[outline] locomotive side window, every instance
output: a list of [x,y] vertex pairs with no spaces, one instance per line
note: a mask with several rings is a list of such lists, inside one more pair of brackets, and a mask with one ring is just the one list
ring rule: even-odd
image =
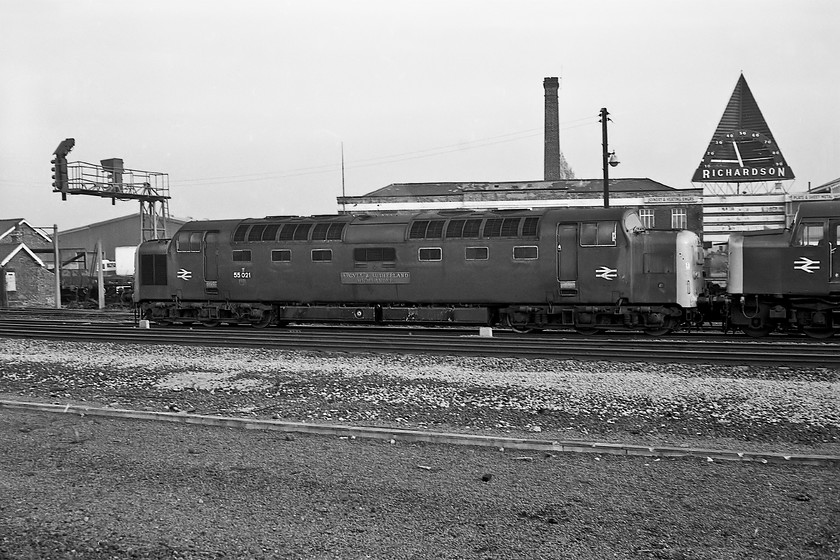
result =
[[538,258],[538,246],[515,246],[513,249],[513,258],[516,260],[534,260]]
[[330,262],[332,259],[332,249],[313,249],[311,252],[311,260],[314,262]]
[[291,250],[287,249],[281,249],[277,250],[271,250],[271,262],[291,262]]
[[479,233],[481,224],[481,219],[467,219],[463,229],[463,238],[475,238],[479,237]]
[[255,241],[260,241],[263,233],[266,228],[266,225],[259,224],[257,225],[253,225],[250,230],[247,236],[247,240],[250,242]]
[[459,238],[463,237],[463,232],[466,220],[450,220],[447,226],[445,236],[448,238]]
[[396,262],[396,252],[395,248],[385,247],[379,248],[358,248],[354,249],[354,260],[357,262]]
[[251,262],[251,250],[232,250],[232,261],[237,262]]
[[613,221],[605,221],[603,222],[586,222],[581,224],[580,229],[580,245],[585,247],[588,246],[616,246],[616,236],[617,222]]
[[280,224],[271,224],[266,226],[263,232],[261,237],[261,241],[275,241],[278,231],[280,227]]
[[203,235],[203,232],[179,232],[176,237],[176,252],[200,252]]
[[283,241],[290,240],[294,239],[294,235],[297,225],[295,224],[284,224],[280,231],[279,240]]
[[487,260],[489,257],[489,249],[486,247],[467,247],[465,250],[465,260]]
[[409,239],[438,239],[442,236],[445,222],[444,220],[419,220],[412,223],[409,232]]
[[241,242],[245,240],[246,235],[249,225],[243,224],[238,226],[234,232],[233,238],[233,242]]
[[309,223],[301,223],[296,226],[293,236],[293,240],[300,240],[304,241],[308,240],[309,232],[313,224]]
[[538,229],[539,218],[535,217],[527,217],[524,221],[522,228],[522,237],[533,237],[537,235]]
[[442,249],[438,247],[434,248],[420,248],[418,253],[418,257],[419,261],[442,261]]
[[501,235],[502,225],[503,219],[498,219],[492,218],[486,220],[484,227],[483,236],[489,238],[498,237]]
[[798,228],[793,241],[794,246],[816,246],[824,239],[824,224],[821,222],[802,222]]

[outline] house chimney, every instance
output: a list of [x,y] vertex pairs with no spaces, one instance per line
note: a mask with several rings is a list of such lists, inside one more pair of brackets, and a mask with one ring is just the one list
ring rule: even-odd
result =
[[561,175],[559,135],[559,120],[558,99],[559,79],[555,77],[544,77],[545,103],[544,162],[544,180],[549,181],[561,180]]

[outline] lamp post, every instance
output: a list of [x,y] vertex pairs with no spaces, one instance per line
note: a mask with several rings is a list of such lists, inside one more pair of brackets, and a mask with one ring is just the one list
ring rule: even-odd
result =
[[608,144],[607,125],[609,113],[606,108],[601,108],[600,113],[602,128],[602,154],[603,176],[603,191],[604,207],[609,208],[609,167],[614,167],[618,165],[619,161],[614,152],[608,152]]

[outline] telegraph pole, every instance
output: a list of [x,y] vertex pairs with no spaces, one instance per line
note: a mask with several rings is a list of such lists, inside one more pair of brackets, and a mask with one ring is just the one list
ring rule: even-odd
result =
[[607,122],[609,113],[605,107],[600,110],[600,115],[602,127],[602,155],[603,177],[603,201],[605,209],[609,207],[609,188],[608,184],[609,180],[609,167],[608,160],[609,160],[608,149]]

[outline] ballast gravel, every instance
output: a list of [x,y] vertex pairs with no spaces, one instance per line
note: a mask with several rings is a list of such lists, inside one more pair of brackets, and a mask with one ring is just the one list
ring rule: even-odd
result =
[[[0,559],[225,559],[229,558],[348,559],[658,558],[662,559],[837,558],[840,553],[840,505],[836,467],[733,463],[710,460],[512,452],[508,450],[368,441],[0,410]],[[357,355],[178,346],[121,345],[2,339],[0,346],[0,398],[147,410],[436,430],[560,440],[589,440],[803,453],[840,454],[840,372],[830,368],[799,369],[415,356]]]

